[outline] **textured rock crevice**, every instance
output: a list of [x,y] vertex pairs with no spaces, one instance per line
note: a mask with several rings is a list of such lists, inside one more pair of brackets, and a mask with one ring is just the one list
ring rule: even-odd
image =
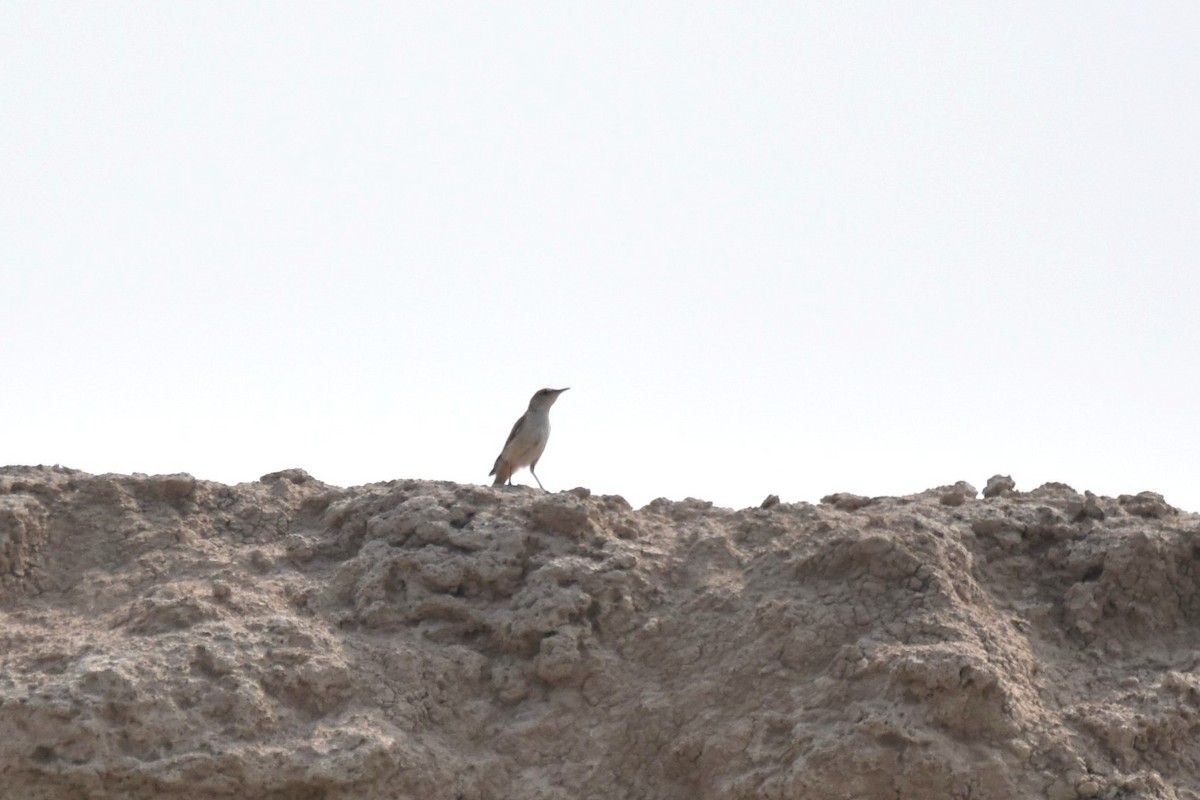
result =
[[699,500],[657,501],[638,511],[619,498],[405,480],[346,489],[331,487],[294,468],[233,487],[174,476],[94,476],[62,468],[8,467],[0,479],[0,797],[41,798],[590,798],[1200,798],[1200,516],[1180,512],[1151,492],[1105,498],[1053,483],[1022,493],[1007,475],[989,479],[982,497],[965,481],[898,498],[835,494],[814,505],[769,499],[762,507],[732,512]]

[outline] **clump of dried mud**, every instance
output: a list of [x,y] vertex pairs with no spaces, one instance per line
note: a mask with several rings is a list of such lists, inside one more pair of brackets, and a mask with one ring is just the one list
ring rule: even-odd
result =
[[580,489],[556,494],[408,480],[342,490],[293,469],[233,487],[177,476],[93,476],[65,468],[0,469],[0,798],[418,798],[425,800],[632,798],[889,798],[1198,798],[1200,771],[1200,516],[1179,512],[1151,492],[1109,499],[1051,483],[1024,494],[998,477],[980,494],[962,483],[899,499],[833,495],[817,505],[778,502],[736,512],[696,500],[655,502],[642,509]]

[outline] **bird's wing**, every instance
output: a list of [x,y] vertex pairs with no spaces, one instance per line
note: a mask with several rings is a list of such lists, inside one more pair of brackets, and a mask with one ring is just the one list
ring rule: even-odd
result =
[[515,423],[502,449],[501,454],[497,457],[495,465],[489,475],[495,474],[504,455],[504,452],[516,436],[521,429],[525,421],[525,417],[523,414]]
[[525,417],[523,414],[515,423],[505,443],[505,449],[511,443],[523,426],[525,422]]

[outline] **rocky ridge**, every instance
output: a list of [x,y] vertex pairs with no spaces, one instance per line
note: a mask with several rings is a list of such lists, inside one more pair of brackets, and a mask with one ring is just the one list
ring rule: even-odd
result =
[[69,798],[418,798],[422,800],[684,798],[995,798],[1200,798],[1200,515],[1181,512],[1152,492],[1105,498],[1052,483],[1024,493],[998,475],[982,493],[964,482],[905,497],[828,496],[818,505],[767,500],[763,507],[733,511],[692,499],[632,509],[623,499],[577,490],[555,493],[408,480],[337,489],[294,469],[231,487],[186,476],[92,475],[57,467],[0,468],[0,797],[29,800]]

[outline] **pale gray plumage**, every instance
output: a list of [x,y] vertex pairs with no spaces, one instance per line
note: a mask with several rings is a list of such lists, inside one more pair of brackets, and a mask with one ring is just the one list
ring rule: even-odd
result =
[[548,441],[550,431],[549,410],[561,393],[567,391],[569,387],[561,389],[542,389],[535,393],[531,399],[527,411],[516,421],[508,438],[489,475],[495,475],[494,485],[511,484],[512,473],[521,467],[528,466],[540,488],[544,489],[534,471]]

